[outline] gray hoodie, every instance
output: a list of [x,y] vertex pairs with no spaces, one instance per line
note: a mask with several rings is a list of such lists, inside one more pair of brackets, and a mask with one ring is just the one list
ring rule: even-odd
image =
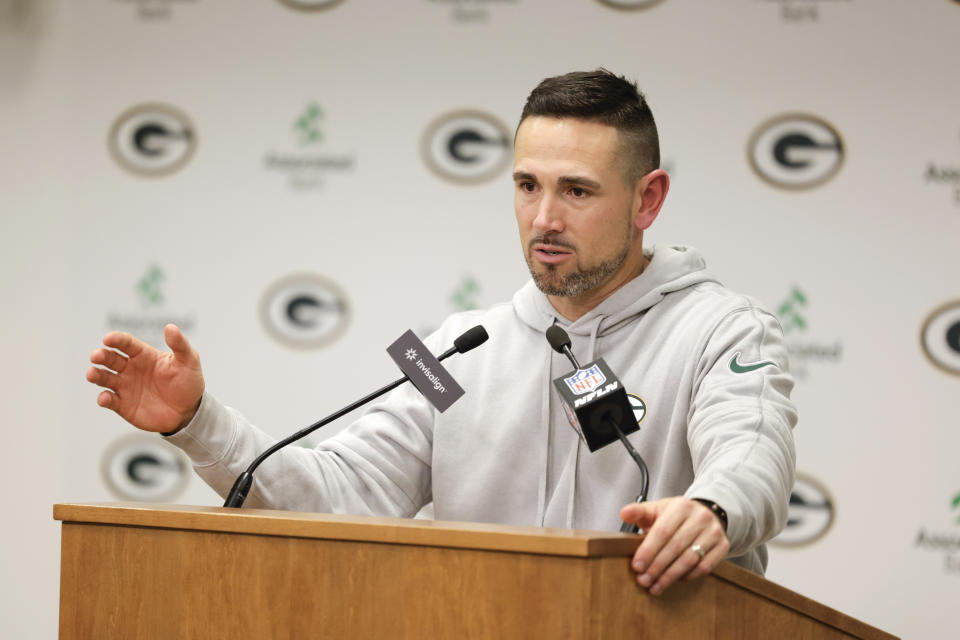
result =
[[[788,396],[793,385],[778,320],[748,297],[729,292],[705,271],[704,261],[693,248],[656,247],[646,270],[573,324],[563,319],[531,281],[515,294],[511,303],[452,316],[424,342],[435,354],[447,348],[458,335],[475,324],[485,325],[491,341],[468,355],[445,362],[467,394],[441,415],[410,384],[398,388],[340,433],[310,450],[290,446],[260,466],[247,505],[294,510],[410,517],[432,500],[436,519],[617,531],[620,507],[635,500],[642,480],[633,460],[618,442],[591,454],[568,423],[551,380],[572,370],[568,360],[551,349],[543,334],[551,323],[560,323],[571,337],[573,352],[582,363],[603,357],[633,396],[640,429],[628,437],[650,468],[650,500],[679,495],[713,500],[727,510],[731,560],[761,574],[767,565],[764,542],[784,528],[796,460],[792,432],[797,416]],[[251,460],[275,441],[207,393],[190,425],[168,439],[186,452],[205,481],[223,496]]]

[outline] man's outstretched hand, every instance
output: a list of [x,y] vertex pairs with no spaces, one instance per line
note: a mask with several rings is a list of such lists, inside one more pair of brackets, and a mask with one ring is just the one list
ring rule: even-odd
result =
[[[674,497],[651,502],[630,504],[621,509],[620,516],[624,522],[635,524],[646,533],[634,556],[631,567],[637,574],[637,582],[653,595],[659,595],[679,579],[692,580],[706,575],[726,557],[730,544],[720,520],[702,503],[683,497]],[[697,544],[704,553],[703,557],[693,548]]]
[[91,353],[90,361],[97,367],[90,367],[86,373],[86,380],[106,389],[96,397],[100,406],[110,409],[135,426],[145,431],[169,433],[184,427],[197,411],[205,387],[199,357],[176,325],[168,324],[164,330],[165,340],[172,352],[162,352],[127,333],[111,332],[105,335],[102,347]]

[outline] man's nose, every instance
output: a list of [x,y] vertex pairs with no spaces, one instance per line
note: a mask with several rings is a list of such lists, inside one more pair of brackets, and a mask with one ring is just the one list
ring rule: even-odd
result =
[[537,206],[537,212],[533,222],[534,229],[538,234],[543,235],[550,233],[558,233],[563,231],[565,227],[564,216],[561,203],[553,196],[549,194],[545,194],[540,200]]

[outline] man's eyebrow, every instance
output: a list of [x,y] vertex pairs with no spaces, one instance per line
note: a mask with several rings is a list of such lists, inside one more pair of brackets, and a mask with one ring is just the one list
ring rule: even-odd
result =
[[[588,178],[580,176],[560,176],[557,181],[559,186],[570,185],[583,186],[595,190],[600,190],[601,184]],[[519,171],[513,173],[513,178],[514,182],[521,181],[539,182],[535,175],[527,172]]]
[[558,178],[558,185],[572,185],[585,186],[592,189],[597,190],[601,189],[601,184],[588,178],[580,176],[562,176]]

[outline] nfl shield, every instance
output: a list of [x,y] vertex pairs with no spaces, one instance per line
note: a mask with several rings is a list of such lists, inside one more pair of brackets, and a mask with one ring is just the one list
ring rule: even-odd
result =
[[595,364],[587,369],[582,369],[577,371],[571,376],[564,380],[571,392],[578,396],[589,392],[597,388],[605,382],[606,378],[598,365]]

